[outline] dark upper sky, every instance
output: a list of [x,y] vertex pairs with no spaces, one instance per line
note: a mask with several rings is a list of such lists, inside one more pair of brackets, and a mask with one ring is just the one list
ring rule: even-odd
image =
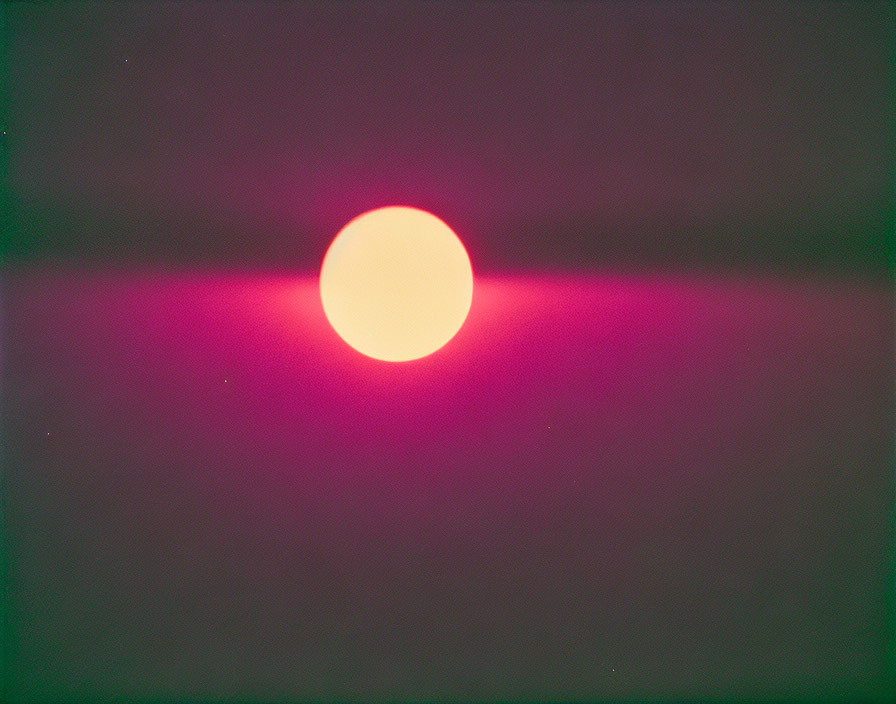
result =
[[511,3],[208,3],[7,4],[7,56],[11,86],[7,127],[12,205],[17,215],[4,250],[14,258],[49,257],[66,260],[287,264],[315,268],[333,232],[362,209],[398,202],[432,209],[459,230],[477,264],[493,269],[600,266],[604,264],[850,264],[881,268],[887,196],[891,17],[884,3]]

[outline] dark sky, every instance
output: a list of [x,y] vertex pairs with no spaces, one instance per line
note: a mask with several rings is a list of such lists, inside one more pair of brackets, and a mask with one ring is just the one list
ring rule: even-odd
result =
[[[886,3],[523,3],[71,3],[5,3],[4,206],[0,291],[3,427],[4,699],[23,703],[117,701],[496,701],[891,700],[894,689],[894,297],[887,251],[891,234],[893,12]],[[342,343],[323,315],[316,276],[326,247],[345,222],[367,209],[392,203],[427,208],[453,226],[469,250],[476,281],[469,318],[454,339],[427,358],[398,365],[371,360]]]
[[5,277],[6,522],[8,526],[11,701],[454,701],[891,701],[893,689],[892,293],[889,288],[829,280],[706,276],[478,277],[470,317],[453,341],[415,363],[391,364],[364,357],[339,341],[322,314],[315,277],[148,271],[78,272],[33,269]]
[[20,218],[6,246],[13,258],[232,263],[317,267],[326,244],[342,224],[364,209],[399,202],[433,210],[460,231],[476,262],[492,269],[585,268],[607,264],[854,266],[882,269],[891,170],[891,19],[886,3],[270,3],[24,3],[7,5],[11,206]]

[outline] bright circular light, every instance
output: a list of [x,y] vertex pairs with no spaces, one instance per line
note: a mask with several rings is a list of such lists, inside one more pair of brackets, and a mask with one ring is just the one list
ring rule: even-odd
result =
[[416,359],[430,354],[445,345],[459,330],[466,318],[472,302],[473,278],[471,264],[463,244],[447,224],[430,213],[412,207],[392,206],[369,211],[354,218],[337,234],[324,257],[320,277],[320,294],[326,317],[342,339],[357,351],[376,359],[395,362]]

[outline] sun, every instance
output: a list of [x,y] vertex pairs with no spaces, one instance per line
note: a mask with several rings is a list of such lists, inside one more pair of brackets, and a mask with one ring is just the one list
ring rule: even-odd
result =
[[465,321],[472,303],[473,273],[469,257],[461,241],[447,224],[429,212],[407,206],[390,206],[369,211],[357,216],[341,229],[326,252],[320,273],[320,295],[326,317],[340,337],[354,349],[372,358],[392,362],[408,361],[424,357],[438,350],[454,337]]

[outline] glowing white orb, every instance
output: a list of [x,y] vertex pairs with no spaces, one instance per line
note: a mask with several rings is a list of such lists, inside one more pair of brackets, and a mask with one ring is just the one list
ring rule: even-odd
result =
[[461,329],[472,303],[473,275],[470,260],[463,244],[447,224],[431,213],[411,207],[391,206],[366,212],[354,218],[335,237],[324,257],[320,277],[320,291],[324,312],[338,335],[353,348],[369,357],[392,362],[407,361],[427,356],[445,345]]

